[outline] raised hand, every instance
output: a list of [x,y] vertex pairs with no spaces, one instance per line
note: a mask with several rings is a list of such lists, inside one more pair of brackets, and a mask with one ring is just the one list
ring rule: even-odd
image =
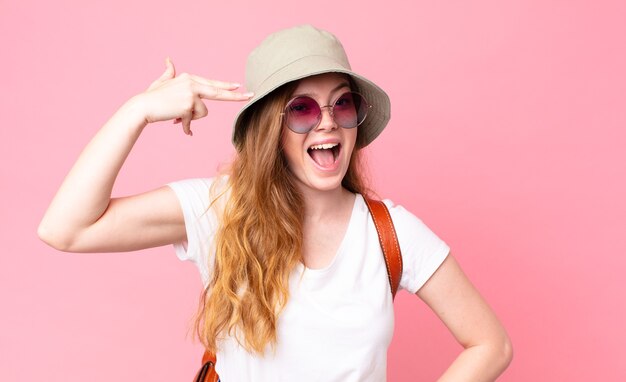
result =
[[168,56],[166,60],[166,70],[158,79],[154,81],[146,91],[135,97],[141,104],[145,114],[145,123],[168,120],[173,120],[174,123],[182,123],[183,131],[189,135],[193,135],[190,127],[191,121],[204,117],[209,113],[202,99],[229,101],[248,101],[254,94],[234,91],[240,87],[239,84],[208,79],[195,75],[183,73],[176,76],[176,70]]

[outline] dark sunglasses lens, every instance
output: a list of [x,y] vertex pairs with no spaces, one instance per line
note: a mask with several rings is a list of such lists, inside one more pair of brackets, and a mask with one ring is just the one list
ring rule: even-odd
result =
[[347,92],[340,96],[338,100],[334,103],[333,112],[336,123],[341,127],[346,128],[353,128],[362,123],[366,116],[368,107],[367,103],[363,97],[357,93],[351,92]]
[[286,114],[286,122],[288,127],[293,131],[297,133],[305,133],[311,130],[318,122],[320,115],[320,108],[317,102],[313,99],[309,97],[297,97],[288,104]]

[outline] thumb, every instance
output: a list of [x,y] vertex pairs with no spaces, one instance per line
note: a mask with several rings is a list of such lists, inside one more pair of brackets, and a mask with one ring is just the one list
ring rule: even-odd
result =
[[171,79],[175,77],[175,69],[174,65],[168,55],[165,60],[166,68],[163,74],[156,80],[152,83],[148,89],[149,90],[153,89],[161,83],[167,80]]
[[176,74],[174,65],[169,56],[165,59],[166,66],[166,70],[161,77],[167,79],[174,78]]

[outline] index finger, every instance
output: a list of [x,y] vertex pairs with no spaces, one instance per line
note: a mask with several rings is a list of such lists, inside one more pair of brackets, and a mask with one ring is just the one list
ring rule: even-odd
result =
[[207,85],[203,84],[198,84],[197,91],[200,98],[215,100],[232,101],[246,101],[253,97],[254,93],[252,92],[246,92],[246,93],[228,90],[217,87]]
[[241,85],[238,83],[222,81],[208,79],[197,75],[190,75],[191,79],[201,84],[217,87],[223,89],[230,90],[238,89]]

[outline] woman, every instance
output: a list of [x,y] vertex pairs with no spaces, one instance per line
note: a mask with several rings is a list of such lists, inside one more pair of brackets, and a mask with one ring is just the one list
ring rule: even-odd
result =
[[[187,74],[176,75],[173,64],[168,59],[165,73],[144,92],[132,98],[109,120],[86,147],[62,185],[41,222],[39,236],[59,250],[75,252],[128,251],[174,243],[178,256],[197,263],[206,287],[196,323],[198,335],[208,350],[217,352],[217,372],[224,381],[270,380],[385,381],[387,351],[393,331],[393,305],[376,231],[362,197],[367,194],[359,173],[358,150],[372,142],[387,124],[390,108],[388,96],[375,84],[351,70],[342,46],[332,34],[305,25],[274,33],[250,54],[246,69],[247,88],[255,93],[238,93],[238,85]],[[407,210],[386,200],[398,235],[404,265],[400,287],[418,295],[439,317],[465,349],[442,376],[441,381],[492,381],[506,368],[512,357],[510,342],[498,319],[461,271],[445,243]],[[232,138],[238,155],[228,172],[216,178],[179,181],[143,194],[111,199],[111,190],[119,170],[144,127],[155,121],[174,120],[191,136],[191,121],[208,115],[203,100],[248,101],[235,120]]]

